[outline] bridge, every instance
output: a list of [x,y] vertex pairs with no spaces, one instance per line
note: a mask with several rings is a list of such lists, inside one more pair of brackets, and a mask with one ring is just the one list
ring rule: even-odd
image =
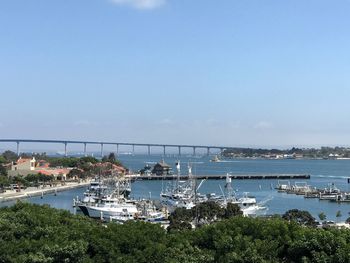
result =
[[103,158],[103,150],[105,145],[115,145],[117,154],[119,153],[119,146],[128,146],[132,147],[133,154],[135,151],[135,147],[145,147],[149,155],[151,154],[151,147],[159,147],[163,148],[163,153],[165,156],[167,148],[177,148],[179,157],[180,156],[183,148],[191,148],[193,152],[193,155],[197,155],[196,154],[197,149],[205,149],[208,156],[210,154],[210,150],[216,149],[222,151],[229,148],[233,148],[234,147],[214,146],[205,145],[169,144],[137,143],[119,142],[97,141],[91,141],[69,140],[48,140],[26,139],[0,139],[0,143],[12,143],[16,144],[17,148],[17,155],[21,154],[20,153],[20,145],[24,143],[62,144],[64,145],[64,155],[67,156],[68,154],[68,144],[79,144],[83,146],[84,155],[87,156],[87,145],[100,145],[100,153]]

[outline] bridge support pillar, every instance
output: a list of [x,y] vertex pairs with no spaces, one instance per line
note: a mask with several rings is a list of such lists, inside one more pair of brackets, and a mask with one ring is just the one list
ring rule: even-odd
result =
[[178,155],[181,156],[181,146],[178,146]]
[[196,147],[193,147],[193,156],[196,156]]
[[17,156],[21,155],[20,154],[20,142],[18,141],[16,142],[17,146]]
[[166,147],[167,146],[163,145],[163,154],[164,158],[166,154]]
[[102,142],[101,144],[101,150],[100,155],[102,159],[103,157],[103,148],[104,144]]
[[132,148],[132,155],[135,155],[135,145],[133,143]]
[[151,147],[152,146],[148,145],[148,155],[152,154],[151,153]]
[[116,151],[118,156],[119,154],[119,144],[117,144],[117,150]]
[[87,145],[88,144],[84,143],[84,156],[87,157]]
[[210,147],[207,147],[207,156],[211,155],[210,154]]
[[64,156],[67,157],[67,144],[69,143],[65,142],[64,145]]

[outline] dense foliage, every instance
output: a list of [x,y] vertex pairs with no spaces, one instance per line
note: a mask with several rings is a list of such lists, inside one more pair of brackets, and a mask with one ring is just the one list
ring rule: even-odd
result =
[[278,218],[266,219],[255,219],[238,216],[198,228],[194,230],[172,231],[168,232],[158,225],[140,222],[129,222],[123,225],[119,225],[111,223],[106,225],[82,216],[75,216],[66,211],[58,210],[43,206],[18,203],[12,207],[0,209],[0,262],[160,262],[164,263],[181,262],[332,262],[350,262],[350,231],[346,230],[310,228]]
[[6,176],[0,176],[0,188],[4,187],[8,187],[12,184],[16,184],[20,186],[21,187],[27,187],[32,186],[36,187],[40,185],[41,184],[46,184],[50,182],[54,181],[54,177],[51,175],[45,175],[40,173],[38,174],[29,174],[25,176],[14,176],[10,177]]
[[[90,156],[84,157],[51,157],[46,155],[46,153],[22,153],[19,155],[23,158],[34,158],[38,161],[45,161],[49,164],[51,168],[72,168],[67,176],[68,179],[85,179],[96,175],[97,174],[107,175],[111,173],[112,165],[124,166],[116,157],[114,153],[110,153],[108,156],[104,156],[102,161]],[[36,186],[43,183],[49,182],[54,180],[53,176],[46,176],[41,174],[37,175],[31,174],[27,176],[21,176],[9,177],[7,170],[11,162],[15,162],[18,158],[17,154],[9,150],[4,152],[0,156],[0,190],[10,186],[10,184],[19,184],[21,187]],[[59,176],[55,179],[61,180]],[[4,166],[7,165],[7,168]]]
[[238,205],[233,203],[228,203],[226,208],[222,208],[219,204],[212,201],[200,203],[191,209],[181,208],[177,208],[169,217],[170,224],[167,231],[181,230],[188,229],[192,229],[192,225],[200,226],[212,223],[219,220],[226,219],[243,214]]
[[296,209],[290,209],[292,210],[288,210],[282,217],[284,219],[289,221],[293,221],[301,225],[310,226],[316,226],[317,224],[317,222],[315,218],[307,211],[300,210]]

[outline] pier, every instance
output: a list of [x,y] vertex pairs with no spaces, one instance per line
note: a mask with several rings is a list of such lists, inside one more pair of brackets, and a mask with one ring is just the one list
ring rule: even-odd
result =
[[[281,180],[288,179],[310,179],[310,175],[308,174],[234,174],[236,175],[231,175],[229,176],[233,179],[240,180],[252,180],[273,179],[277,179]],[[133,181],[140,180],[172,180],[177,178],[177,175],[160,176],[154,175],[127,175],[126,177]],[[226,174],[221,174],[223,175],[195,175],[192,177],[200,180],[204,179],[209,180],[221,180],[226,179]],[[186,175],[180,175],[179,178],[181,180],[188,180],[190,176]]]

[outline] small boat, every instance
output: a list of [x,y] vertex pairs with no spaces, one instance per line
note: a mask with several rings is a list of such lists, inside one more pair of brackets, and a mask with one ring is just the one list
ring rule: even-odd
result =
[[348,193],[344,192],[346,193],[341,193],[338,197],[337,201],[340,202],[350,202],[350,193]]
[[340,189],[337,188],[334,183],[330,183],[327,188],[326,187],[323,191],[319,192],[319,199],[322,200],[330,200],[337,201],[341,193]]
[[145,215],[137,216],[136,219],[141,220],[147,222],[161,222],[166,220],[166,216],[163,212],[159,211],[150,211]]
[[319,198],[320,195],[319,192],[308,192],[310,193],[306,193],[304,196],[304,198]]
[[130,220],[134,220],[134,216],[132,214],[128,213],[121,213],[119,214],[114,216],[110,216],[109,221],[111,222],[115,222],[121,224],[125,223],[125,222]]
[[291,188],[290,181],[286,180],[279,180],[277,186],[274,188],[277,189],[278,192],[287,192],[291,190]]
[[211,162],[220,162],[221,161],[219,157],[217,156],[219,155],[215,155],[210,161]]

